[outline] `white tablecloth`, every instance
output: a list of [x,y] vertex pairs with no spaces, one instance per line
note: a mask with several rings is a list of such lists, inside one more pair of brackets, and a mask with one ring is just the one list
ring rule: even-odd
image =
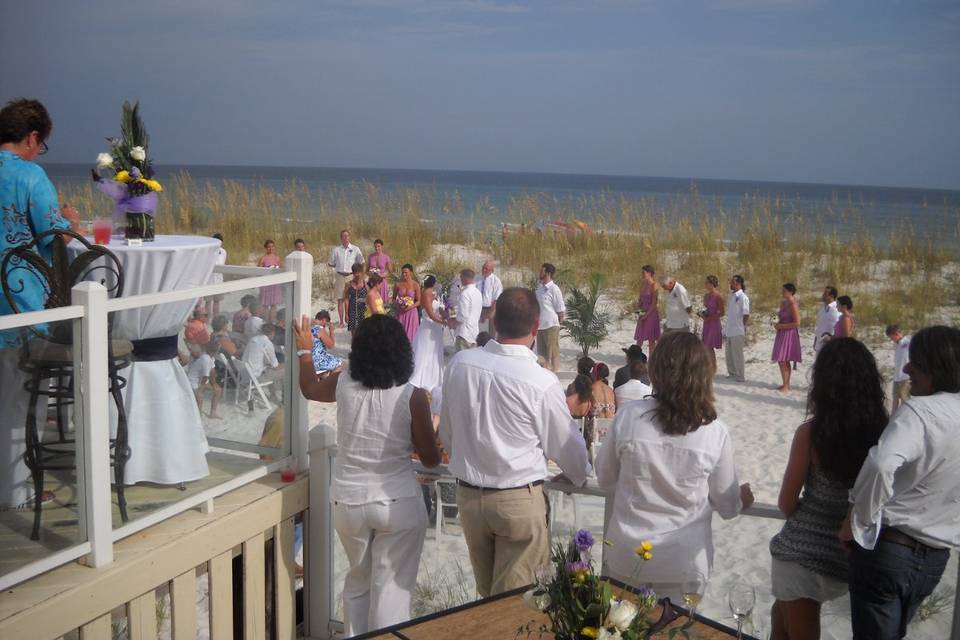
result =
[[[119,372],[128,381],[124,392],[131,456],[127,462],[124,475],[126,485],[144,481],[164,484],[172,484],[200,479],[210,474],[205,457],[208,447],[199,411],[185,371],[176,358],[156,361],[135,361]],[[138,246],[129,246],[115,236],[108,247],[118,258],[123,268],[124,278],[123,297],[198,287],[209,283],[220,242],[212,238],[189,236],[157,236],[155,241]],[[196,300],[118,311],[113,318],[113,338],[133,340],[177,335],[192,312]],[[110,402],[112,428],[117,427],[115,406]],[[104,277],[102,272],[93,272],[92,278]],[[75,251],[81,246],[73,242],[69,247]]]

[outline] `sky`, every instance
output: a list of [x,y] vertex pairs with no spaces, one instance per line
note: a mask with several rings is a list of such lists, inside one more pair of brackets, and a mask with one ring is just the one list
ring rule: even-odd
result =
[[488,0],[212,0],[126,1],[0,0],[0,101],[26,95],[44,101],[54,120],[49,162],[92,162],[108,136],[118,134],[122,100],[139,100],[156,164],[311,166],[517,171],[786,181],[960,189],[960,3],[922,0],[635,0],[519,2]]

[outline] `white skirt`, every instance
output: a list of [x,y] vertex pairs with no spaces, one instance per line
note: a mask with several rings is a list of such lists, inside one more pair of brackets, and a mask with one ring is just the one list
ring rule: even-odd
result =
[[414,371],[409,381],[414,386],[431,392],[441,386],[444,356],[443,331],[444,327],[425,315],[413,340],[412,346],[414,362]]

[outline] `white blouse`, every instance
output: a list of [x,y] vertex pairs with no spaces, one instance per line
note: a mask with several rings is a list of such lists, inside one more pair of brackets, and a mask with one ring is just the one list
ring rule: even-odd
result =
[[331,500],[342,504],[355,505],[419,496],[421,492],[416,482],[411,457],[413,453],[409,404],[413,386],[406,384],[387,389],[374,389],[363,386],[345,371],[339,377],[336,391],[338,452],[334,460]]
[[734,465],[732,440],[725,425],[719,419],[683,436],[666,435],[655,421],[652,411],[658,402],[653,398],[628,402],[618,412],[597,457],[596,470],[598,483],[604,488],[615,488],[613,515],[607,533],[614,546],[605,550],[605,564],[613,577],[629,578],[637,562],[633,549],[644,539],[654,543],[653,559],[643,564],[639,579],[643,582],[679,582],[685,573],[695,569],[706,576],[712,566],[713,554],[711,516],[715,509],[725,520],[735,517],[741,510],[739,483]]

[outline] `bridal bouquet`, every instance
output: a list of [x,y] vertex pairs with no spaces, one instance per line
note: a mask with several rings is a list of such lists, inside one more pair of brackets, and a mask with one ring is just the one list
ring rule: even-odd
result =
[[[523,599],[530,607],[546,614],[550,622],[549,628],[544,625],[539,629],[540,634],[551,632],[557,640],[641,640],[648,637],[651,625],[647,615],[658,603],[657,595],[647,586],[634,591],[628,600],[626,591],[621,590],[618,598],[613,586],[595,573],[590,552],[595,540],[589,530],[579,530],[567,545],[557,544],[551,553],[551,563],[537,572],[535,586],[523,595]],[[638,560],[638,569],[644,561],[652,559],[652,544],[643,541],[635,550]],[[518,635],[526,631],[528,635],[533,633],[532,622],[518,629]]]
[[400,308],[405,311],[412,309],[415,305],[414,297],[403,295],[405,296],[398,296],[397,302]]

